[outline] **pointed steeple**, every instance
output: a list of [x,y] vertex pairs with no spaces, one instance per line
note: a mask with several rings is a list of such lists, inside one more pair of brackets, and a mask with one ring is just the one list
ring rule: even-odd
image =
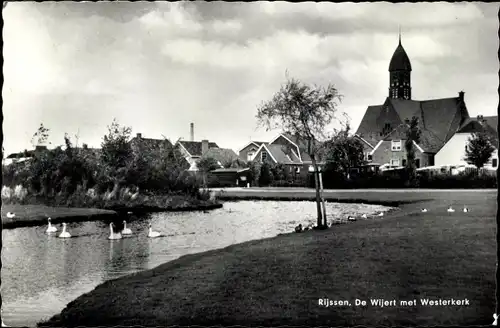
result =
[[401,25],[399,25],[399,45],[401,45]]

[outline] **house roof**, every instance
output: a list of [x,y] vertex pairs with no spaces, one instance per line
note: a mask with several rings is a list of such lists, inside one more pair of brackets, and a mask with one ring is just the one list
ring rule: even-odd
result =
[[141,143],[148,146],[153,147],[158,147],[162,145],[167,145],[172,146],[171,142],[167,139],[158,139],[139,137],[135,137],[130,140],[130,144],[134,144]]
[[221,163],[223,166],[227,161],[231,162],[238,158],[238,156],[232,149],[220,148],[209,148],[209,149],[206,153],[201,156],[204,157],[209,157],[214,159]]
[[301,162],[297,156],[291,152],[287,153],[285,147],[281,145],[271,144],[267,145],[266,146],[266,147],[272,154],[274,158],[278,163],[285,164],[301,164]]
[[[179,141],[178,143],[182,145],[191,156],[202,156],[202,142],[200,141]],[[209,149],[212,148],[220,148],[217,144],[213,142],[209,142]]]
[[267,142],[255,141],[250,141],[250,142],[245,145],[245,146],[238,150],[240,151],[237,152],[240,152],[247,147],[252,144],[253,144],[258,147],[259,147],[263,144],[266,143],[267,145]]
[[492,126],[490,122],[494,122],[496,117],[492,116],[494,117],[490,117],[490,121],[485,119],[483,124],[476,118],[469,118],[460,128],[456,133],[467,133],[484,132],[490,137],[498,143],[498,133],[497,129]]
[[402,45],[400,40],[398,45],[391,59],[389,67],[389,71],[411,71],[412,69],[410,61],[408,56]]

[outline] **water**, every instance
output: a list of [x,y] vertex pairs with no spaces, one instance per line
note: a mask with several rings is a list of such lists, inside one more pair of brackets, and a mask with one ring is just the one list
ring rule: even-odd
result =
[[[206,213],[200,212],[155,213],[137,217],[127,217],[127,225],[135,233],[132,237],[116,240],[108,240],[109,230],[108,224],[104,222],[85,222],[68,224],[68,230],[74,238],[62,239],[45,234],[46,226],[22,228],[2,231],[2,258],[1,283],[3,322],[11,326],[31,326],[60,312],[71,301],[81,295],[92,290],[102,282],[135,272],[152,268],[186,254],[201,252],[251,240],[275,236],[280,233],[292,232],[295,226],[301,222],[304,226],[316,222],[314,202],[242,201],[225,203],[223,208]],[[327,211],[330,218],[355,214],[369,214],[390,209],[386,207],[373,205],[326,203]],[[148,225],[151,221],[154,230],[164,233],[168,237],[155,239],[147,238]]]

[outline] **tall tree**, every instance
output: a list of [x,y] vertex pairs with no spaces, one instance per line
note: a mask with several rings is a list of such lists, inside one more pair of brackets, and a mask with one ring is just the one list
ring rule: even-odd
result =
[[327,171],[338,173],[345,177],[347,176],[349,168],[356,167],[364,164],[363,146],[360,140],[349,135],[350,127],[348,124],[346,128],[339,131],[330,139],[324,145],[326,156],[326,167]]
[[33,135],[31,141],[33,148],[37,147],[36,146],[45,144],[47,142],[49,135],[49,129],[44,127],[43,123],[41,123],[39,128],[38,129]]
[[323,138],[326,127],[334,120],[337,109],[337,100],[341,101],[341,96],[336,88],[331,84],[326,87],[310,86],[296,79],[287,77],[287,81],[273,97],[270,101],[264,102],[258,109],[257,117],[259,126],[265,126],[267,131],[274,129],[280,129],[284,132],[297,136],[299,139],[304,140],[307,146],[305,150],[311,158],[312,164],[315,171],[315,179],[317,210],[317,219],[318,227],[323,226],[319,185],[319,173],[317,161],[317,156],[321,147],[319,140]]
[[474,165],[478,168],[482,168],[490,159],[495,149],[490,139],[486,133],[481,132],[477,133],[472,133],[471,137],[469,137],[465,152],[465,159],[468,164]]
[[420,141],[421,131],[419,127],[419,121],[417,117],[413,116],[407,126],[406,135],[405,146],[407,161],[406,165],[409,175],[408,184],[413,185],[416,178],[415,143],[418,144]]

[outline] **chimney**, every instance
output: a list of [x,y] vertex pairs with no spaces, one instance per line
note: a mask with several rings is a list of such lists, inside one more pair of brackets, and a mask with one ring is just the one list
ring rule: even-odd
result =
[[464,94],[465,92],[464,91],[460,91],[459,94],[459,98],[462,103],[464,100]]
[[35,146],[35,151],[39,152],[40,151],[47,150],[47,146],[43,145],[39,145]]
[[205,154],[208,151],[209,147],[209,141],[207,140],[202,140],[202,153],[201,155]]
[[190,123],[190,141],[194,141],[194,123]]
[[141,139],[142,137],[142,133],[137,133],[137,139]]

